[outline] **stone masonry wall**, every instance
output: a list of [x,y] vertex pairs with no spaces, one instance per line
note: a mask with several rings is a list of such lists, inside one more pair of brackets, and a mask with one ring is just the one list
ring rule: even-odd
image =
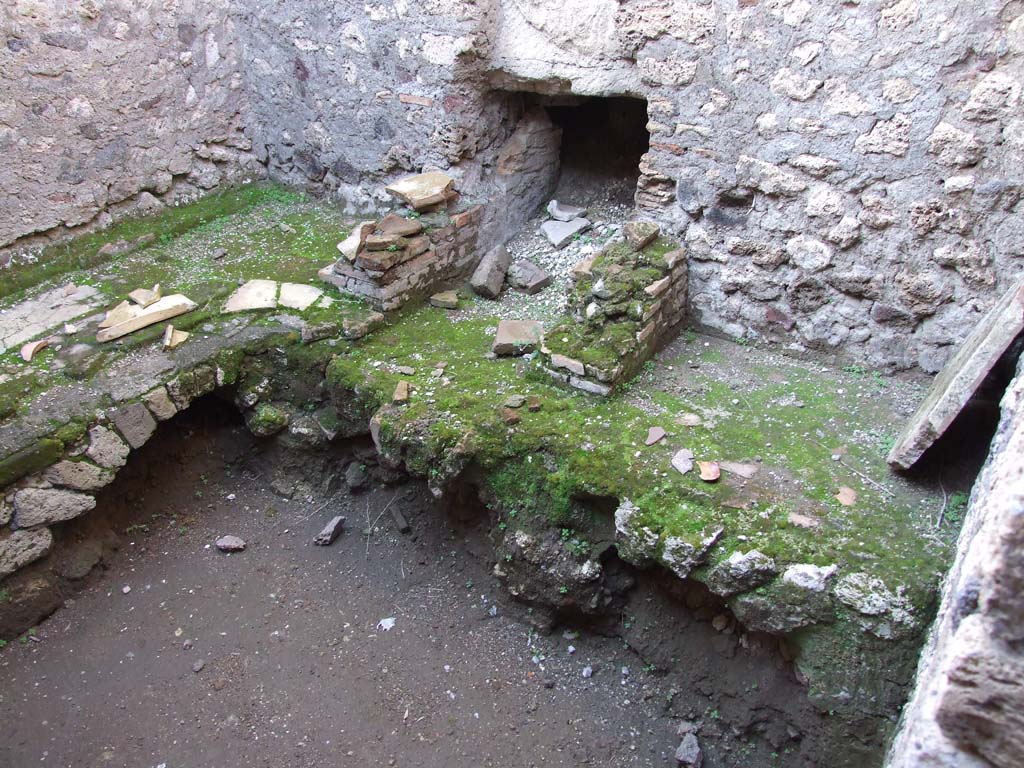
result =
[[4,47],[0,62],[0,177],[5,202],[0,208],[0,267],[10,259],[14,249],[43,242],[41,235],[58,236],[82,225],[105,225],[113,215],[156,209],[162,201],[211,189],[243,174],[260,174],[262,169],[249,152],[251,145],[243,130],[247,102],[239,65],[240,51],[227,1],[204,3],[193,0],[78,0],[11,0],[0,12]]
[[1024,215],[1021,210],[1024,123],[1020,108],[1024,24],[1020,2],[897,1],[821,4],[798,0],[483,0],[476,2],[394,0],[368,4],[354,2],[255,4],[244,20],[255,135],[267,149],[272,172],[325,188],[356,209],[374,208],[382,181],[434,165],[450,172],[469,195],[490,199],[498,153],[520,117],[505,91],[646,97],[652,146],[641,162],[639,206],[687,243],[691,261],[691,316],[732,336],[776,339],[796,349],[834,350],[874,366],[936,371],[1006,284],[1024,270]]
[[989,458],[975,486],[959,540],[956,562],[945,580],[941,608],[922,655],[915,692],[904,710],[902,726],[888,757],[887,768],[972,768],[992,765],[1007,768],[1024,764],[1024,621],[1024,524],[1024,464],[1024,361],[1001,402],[1002,416]]

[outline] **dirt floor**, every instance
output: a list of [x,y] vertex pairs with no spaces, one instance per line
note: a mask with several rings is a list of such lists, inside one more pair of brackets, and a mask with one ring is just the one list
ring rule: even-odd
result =
[[[107,524],[106,542],[119,542],[61,609],[29,634],[0,651],[0,715],[7,730],[0,746],[0,765],[121,766],[247,766],[400,765],[437,766],[673,765],[681,718],[705,719],[707,765],[746,764],[744,756],[770,749],[726,726],[732,706],[747,728],[760,719],[750,713],[776,695],[782,702],[800,693],[789,671],[739,648],[736,638],[715,631],[707,621],[665,615],[664,596],[634,588],[623,633],[574,633],[563,627],[544,637],[531,630],[526,608],[507,602],[486,558],[490,548],[479,527],[461,528],[435,507],[428,491],[418,484],[373,482],[365,493],[349,493],[340,456],[317,489],[283,468],[282,454],[257,442],[235,420],[231,406],[215,401],[175,418],[129,464],[83,524],[60,532],[65,571]],[[656,671],[634,648],[646,646],[653,658],[678,655],[678,643],[697,644],[686,664],[692,688],[679,692],[680,682]],[[347,515],[347,530],[331,547],[312,546],[313,537],[333,514]],[[214,548],[214,539],[230,532],[248,543],[245,552],[227,555]],[[739,687],[760,680],[765,687],[742,703]],[[412,532],[399,534],[391,510],[407,516]],[[800,751],[792,733],[781,735],[786,755]],[[734,666],[735,680],[714,671],[725,660]],[[396,620],[390,632],[378,627],[388,617]]]

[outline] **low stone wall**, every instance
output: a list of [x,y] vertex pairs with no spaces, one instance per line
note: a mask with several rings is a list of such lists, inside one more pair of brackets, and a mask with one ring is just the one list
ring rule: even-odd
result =
[[956,560],[945,581],[941,607],[919,664],[916,689],[903,714],[902,726],[888,756],[887,768],[981,768],[992,765],[1008,768],[1024,765],[1024,522],[1024,360],[1001,402],[1002,416],[988,460],[974,488],[960,536]]
[[484,207],[460,202],[443,211],[424,215],[418,220],[425,226],[421,236],[425,241],[420,252],[409,259],[383,269],[371,269],[376,265],[355,259],[351,261],[344,257],[320,271],[320,277],[347,293],[366,298],[377,308],[386,311],[398,309],[410,301],[423,298],[435,291],[465,277],[479,260],[481,253],[478,247]]
[[[686,315],[688,286],[686,253],[673,242],[658,236],[657,226],[649,225],[654,239],[639,248],[627,241],[615,243],[574,267],[574,284],[569,295],[569,308],[572,318],[547,331],[542,353],[545,372],[574,388],[606,396],[618,385],[628,381],[659,348],[673,338]],[[627,238],[637,223],[626,224]]]

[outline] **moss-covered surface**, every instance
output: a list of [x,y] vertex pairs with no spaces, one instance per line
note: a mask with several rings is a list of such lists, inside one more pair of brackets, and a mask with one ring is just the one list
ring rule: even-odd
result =
[[[703,581],[712,567],[735,550],[759,549],[783,568],[792,562],[839,567],[838,575],[864,571],[909,599],[921,630],[927,622],[955,531],[931,526],[942,495],[891,475],[883,460],[888,435],[920,393],[914,386],[857,370],[840,371],[688,332],[652,361],[618,394],[605,400],[559,386],[541,371],[539,361],[488,357],[498,317],[482,317],[479,299],[467,314],[426,307],[409,309],[360,342],[345,342],[345,325],[366,319],[369,308],[318,283],[315,271],[336,257],[335,245],[353,223],[332,208],[275,187],[252,186],[77,241],[51,261],[41,261],[32,279],[0,301],[0,309],[55,285],[90,282],[114,305],[130,289],[160,282],[166,292],[184,292],[201,306],[173,323],[196,336],[171,355],[174,366],[156,377],[179,376],[182,388],[208,392],[215,367],[221,384],[235,384],[254,425],[266,433],[284,428],[294,414],[319,415],[343,436],[364,430],[372,415],[386,452],[440,489],[471,466],[503,520],[562,529],[574,555],[587,556],[587,531],[610,530],[581,499],[630,499],[639,510],[633,524],[649,528],[661,547],[670,538],[698,545],[710,530],[722,529],[720,539],[690,576]],[[25,421],[46,422],[45,436],[63,448],[84,434],[89,416],[60,419],[48,412],[50,392],[89,386],[115,367],[153,358],[163,324],[97,348],[94,322],[61,338],[27,365],[11,352],[0,357],[0,430]],[[884,642],[863,633],[852,614],[837,604],[831,621],[795,634],[813,690],[823,705],[891,717],[900,697],[900,685],[877,697],[883,669],[891,680],[903,681],[920,637]],[[320,285],[337,303],[302,313],[270,310],[225,317],[219,307],[241,278],[289,280]],[[700,460],[735,461],[758,466],[757,475],[745,481],[727,472],[713,485],[672,469],[672,455],[686,447]],[[128,253],[91,262],[100,243],[160,232],[154,243]],[[662,274],[670,242],[660,240],[648,249],[650,265],[641,265],[638,284]],[[270,318],[283,314],[326,329],[323,340],[304,344],[300,332]],[[588,363],[587,353],[565,330],[548,335],[548,344]],[[205,358],[202,383],[189,381],[192,351],[211,339],[220,339]],[[389,405],[396,384],[404,378],[414,387],[408,405]],[[537,400],[540,408],[520,407],[511,419],[504,402],[515,393]],[[650,448],[643,444],[649,427],[664,427],[668,437]],[[768,600],[789,600],[775,582],[756,591]],[[835,495],[845,485],[858,492],[853,506],[841,505]],[[67,357],[68,348],[87,343],[93,351],[78,361]],[[9,466],[32,471],[38,462],[25,453]],[[248,338],[240,331],[265,326],[273,334]],[[105,394],[96,404],[113,405]],[[609,350],[623,340],[609,338]]]
[[[336,302],[327,309],[315,305],[303,312],[283,309],[243,313],[243,322],[273,324],[273,315],[293,315],[309,326],[322,327],[321,337],[342,335],[344,325],[362,323],[373,311],[361,301],[343,295],[317,278],[317,270],[337,257],[336,244],[349,233],[353,221],[332,207],[270,183],[244,185],[151,216],[125,220],[110,228],[43,250],[35,264],[21,264],[3,273],[0,311],[61,285],[93,285],[100,293],[102,309],[113,307],[133,289],[160,283],[164,295],[183,293],[199,305],[198,309],[171,320],[177,329],[215,336],[241,316],[221,314],[224,299],[244,280],[261,278],[317,285]],[[69,385],[89,386],[98,375],[134,352],[152,349],[162,336],[166,323],[155,324],[108,344],[95,343],[95,321],[75,320],[76,330],[67,334],[61,326],[51,331],[53,342],[27,365],[13,348],[0,355],[0,423],[30,414],[39,395]],[[144,243],[118,255],[100,254],[103,245],[120,241],[133,242],[143,237]],[[66,353],[75,346],[92,348],[77,356]],[[179,354],[188,356],[187,344]]]

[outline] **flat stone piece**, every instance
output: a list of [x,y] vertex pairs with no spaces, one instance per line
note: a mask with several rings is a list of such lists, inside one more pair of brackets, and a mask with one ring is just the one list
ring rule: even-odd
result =
[[278,286],[277,281],[259,279],[248,281],[237,289],[227,300],[223,311],[227,313],[259,309],[270,309],[276,307]]
[[392,401],[396,404],[402,404],[408,402],[411,389],[408,381],[402,380],[397,383],[393,395]]
[[406,239],[397,235],[378,233],[374,232],[367,236],[364,245],[365,250],[374,251],[380,251],[392,249],[404,249],[407,243]]
[[527,397],[517,394],[508,397],[504,403],[504,407],[514,409],[521,408],[526,402]]
[[103,329],[97,335],[97,341],[102,342],[110,341],[162,321],[176,317],[196,309],[197,304],[181,294],[174,294],[162,298],[145,308],[132,306],[133,316],[127,319]]
[[660,442],[666,435],[665,429],[656,426],[649,428],[648,434],[645,440],[645,445],[650,446]]
[[49,346],[49,339],[43,339],[32,342],[28,342],[21,347],[20,354],[23,361],[27,362],[31,362],[36,353]]
[[500,320],[492,350],[495,354],[501,356],[511,356],[525,354],[534,350],[540,344],[543,334],[543,327],[540,322],[529,320]]
[[382,234],[403,237],[410,237],[419,234],[424,229],[423,225],[418,219],[412,218],[405,218],[393,213],[390,213],[377,223],[377,228]]
[[750,479],[758,472],[759,468],[757,464],[736,462],[732,461],[719,461],[720,470],[736,475],[745,479]]
[[590,228],[592,222],[583,218],[576,218],[567,222],[552,220],[544,222],[540,228],[542,233],[556,249],[564,248],[574,237]]
[[234,535],[226,535],[219,538],[215,541],[215,545],[220,551],[230,553],[243,551],[247,546],[245,541],[239,537]]
[[550,365],[554,368],[558,368],[567,370],[576,375],[581,376],[585,375],[585,366],[583,362],[557,353],[550,354]]
[[525,259],[514,263],[509,270],[508,277],[510,284],[530,295],[536,294],[551,284],[552,276],[533,262]]
[[458,296],[455,290],[450,290],[437,293],[433,295],[428,299],[431,306],[446,309],[458,309]]
[[169,323],[165,328],[162,344],[164,350],[168,350],[176,348],[186,341],[192,335],[188,332],[179,330]]
[[332,518],[315,538],[313,543],[319,546],[328,546],[334,542],[342,533],[346,518],[339,515]]
[[134,402],[123,407],[114,414],[113,421],[117,429],[133,449],[139,448],[146,443],[156,429],[156,421],[142,402]]
[[700,479],[706,482],[716,482],[720,477],[721,471],[719,463],[714,461],[699,461],[698,464],[700,472]]
[[511,262],[511,255],[504,245],[500,245],[487,252],[476,268],[470,280],[470,285],[477,294],[490,299],[495,299],[499,297]]
[[48,488],[25,488],[17,492],[14,497],[14,522],[20,528],[30,528],[70,520],[95,507],[96,500],[91,496],[71,490]]
[[280,295],[278,301],[279,306],[295,309],[302,311],[308,308],[321,297],[323,291],[315,286],[285,282],[281,284]]
[[555,220],[565,222],[569,222],[575,219],[584,217],[587,213],[587,209],[583,207],[579,207],[560,203],[556,200],[552,200],[548,203],[547,210],[548,214]]
[[448,198],[447,194],[452,188],[454,180],[445,173],[438,171],[433,171],[404,178],[386,187],[387,192],[397,197],[417,211],[445,202]]
[[132,291],[128,294],[128,298],[133,302],[141,307],[145,308],[153,304],[162,297],[162,292],[160,284],[156,284],[150,289],[140,288]]
[[656,239],[660,233],[660,227],[653,222],[647,221],[631,221],[624,226],[623,232],[628,244],[636,251],[640,251]]
[[96,426],[89,430],[90,444],[86,452],[86,456],[101,466],[110,469],[120,469],[126,462],[131,449],[110,429],[100,426]]
[[101,304],[102,298],[94,286],[78,286],[71,285],[52,289],[32,298],[21,302],[5,310],[0,316],[0,353],[18,347],[34,337],[42,335],[55,329],[67,322],[92,311]]
[[683,475],[692,470],[694,454],[690,449],[683,448],[676,452],[672,459],[672,466]]
[[135,316],[135,311],[131,302],[124,300],[118,304],[106,313],[105,317],[98,323],[98,328],[104,329],[117,324],[128,320]]
[[942,435],[965,406],[991,369],[1024,327],[1024,280],[1020,280],[1006,292],[966,339],[950,361],[935,379],[924,400],[899,437],[887,457],[889,464],[908,470],[932,444]]
[[46,555],[51,549],[53,540],[52,534],[47,527],[33,530],[18,530],[6,536],[0,535],[0,578],[6,577],[32,562]]
[[82,491],[96,491],[108,485],[114,478],[114,473],[87,461],[73,461],[63,460],[45,470],[43,474],[43,478],[54,485]]
[[346,239],[338,243],[337,249],[348,262],[353,262],[358,252],[362,246],[370,232],[372,232],[376,225],[375,221],[363,221],[357,225]]

